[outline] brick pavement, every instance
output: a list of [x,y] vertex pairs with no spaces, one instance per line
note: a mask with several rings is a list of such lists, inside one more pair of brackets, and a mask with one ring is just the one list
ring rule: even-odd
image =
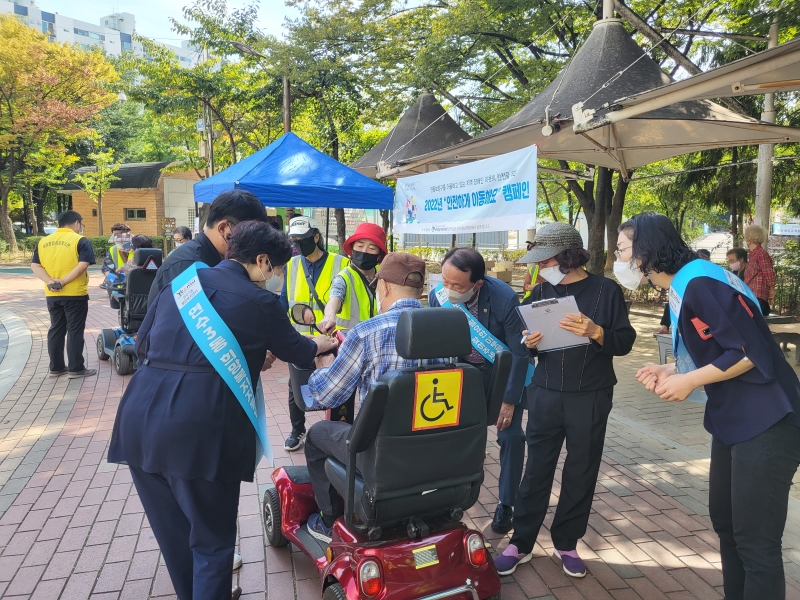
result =
[[[117,376],[109,363],[97,364],[93,341],[100,328],[115,323],[116,315],[98,293],[91,303],[87,334],[89,366],[99,368],[99,377],[78,381],[45,378],[47,313],[36,282],[30,277],[0,274],[0,317],[4,324],[15,316],[16,333],[21,322],[29,333],[29,351],[11,348],[0,367],[0,386],[9,354],[22,355],[23,367],[4,396],[0,387],[0,598],[122,599],[174,598],[174,593],[126,467],[104,462],[116,408],[128,378]],[[617,361],[619,379],[589,530],[579,547],[591,573],[582,581],[566,577],[553,557],[548,532],[540,534],[533,561],[503,580],[502,598],[685,600],[722,597],[717,542],[707,517],[708,437],[702,430],[702,405],[665,403],[638,388],[631,372],[657,354],[654,340],[645,334],[654,328],[651,320],[634,318],[641,335],[632,356]],[[268,485],[271,468],[262,463],[257,470],[255,483],[242,485],[238,547],[245,564],[233,579],[244,589],[246,599],[304,600],[316,597],[318,578],[312,563],[292,548],[273,549],[266,544],[258,499]],[[302,464],[303,454],[287,455],[281,445],[290,428],[285,402],[286,367],[278,365],[263,376],[277,465]],[[495,547],[505,547],[506,538],[492,534],[489,525],[497,498],[498,450],[493,434],[487,447],[486,478],[478,504],[469,510],[464,519],[484,532]],[[800,599],[800,505],[793,499],[784,543],[789,598]],[[560,480],[559,467],[546,526],[551,522]]]

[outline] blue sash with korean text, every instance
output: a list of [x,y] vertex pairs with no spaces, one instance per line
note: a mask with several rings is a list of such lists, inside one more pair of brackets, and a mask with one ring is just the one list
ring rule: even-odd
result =
[[672,325],[673,353],[678,373],[687,373],[697,368],[689,354],[681,337],[679,329],[679,318],[684,294],[689,282],[694,278],[704,276],[726,284],[752,300],[758,308],[759,303],[755,295],[745,283],[734,273],[706,260],[696,259],[680,269],[673,279],[669,291],[669,306]]
[[[462,304],[453,305],[449,300],[441,282],[433,290],[441,307],[455,307],[459,308],[466,314],[471,332],[471,342],[474,349],[478,351],[484,359],[493,364],[496,353],[500,351],[510,351],[508,347],[489,332],[489,330]],[[529,363],[524,386],[526,387],[531,383],[534,371],[534,366]]]
[[254,391],[244,354],[234,335],[211,304],[199,281],[197,269],[209,267],[202,263],[196,263],[172,281],[172,293],[183,321],[197,346],[226,384],[239,402],[257,433],[256,465],[264,455],[272,464],[272,453],[266,426],[265,404],[260,378]]

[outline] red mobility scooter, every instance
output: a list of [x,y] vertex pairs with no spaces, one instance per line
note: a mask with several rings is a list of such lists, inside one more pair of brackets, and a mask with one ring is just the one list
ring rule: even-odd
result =
[[[471,352],[470,332],[465,314],[458,308],[407,310],[397,323],[396,352],[405,359],[420,360],[420,366],[384,373],[370,388],[347,438],[349,456],[346,465],[330,457],[324,465],[329,481],[344,499],[345,516],[335,521],[331,544],[318,541],[306,529],[307,517],[318,511],[307,469],[300,466],[278,468],[271,477],[276,487],[267,489],[262,503],[268,539],[272,546],[286,546],[290,541],[314,561],[321,575],[319,596],[325,600],[382,600],[499,599],[500,581],[482,534],[461,523],[462,513],[476,503],[483,480],[488,416],[497,414],[511,369],[511,354],[506,352],[497,353],[488,400],[484,395],[480,371],[451,357],[446,364],[421,366],[422,359],[464,356]],[[297,377],[303,370],[291,371],[293,385],[305,383]]]

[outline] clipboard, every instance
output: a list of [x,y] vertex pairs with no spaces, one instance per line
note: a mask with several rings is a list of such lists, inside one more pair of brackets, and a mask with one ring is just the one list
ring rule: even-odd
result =
[[578,346],[587,345],[591,342],[590,338],[578,336],[561,328],[559,322],[566,319],[567,314],[581,314],[574,296],[567,296],[551,299],[547,299],[520,306],[517,309],[528,331],[538,331],[543,334],[543,338],[537,348],[539,352],[556,351]]

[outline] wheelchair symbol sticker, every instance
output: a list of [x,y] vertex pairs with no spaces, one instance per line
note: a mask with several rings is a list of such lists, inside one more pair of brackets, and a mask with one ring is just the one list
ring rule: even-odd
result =
[[414,412],[412,426],[413,431],[455,426],[459,424],[460,418],[460,409],[463,380],[463,371],[459,369],[421,372],[415,373],[416,377]]

